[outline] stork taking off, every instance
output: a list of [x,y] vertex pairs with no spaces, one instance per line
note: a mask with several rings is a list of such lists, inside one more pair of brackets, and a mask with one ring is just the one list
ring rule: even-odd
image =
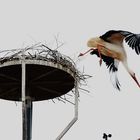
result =
[[88,53],[89,51],[93,56],[93,54],[97,55],[100,59],[99,63],[102,64],[102,60],[104,61],[109,69],[109,71],[113,73],[115,77],[115,82],[114,86],[119,90],[120,90],[120,84],[116,75],[116,73],[118,70],[119,61],[120,63],[121,61],[123,65],[127,71],[134,80],[140,89],[140,85],[136,77],[134,72],[129,68],[127,61],[127,55],[123,45],[123,40],[133,49],[134,49],[138,56],[140,53],[140,34],[134,34],[130,32],[126,31],[118,30],[111,30],[99,37],[91,38],[87,43],[88,47],[90,47],[90,48],[87,52],[83,53],[80,53],[79,56],[82,56]]

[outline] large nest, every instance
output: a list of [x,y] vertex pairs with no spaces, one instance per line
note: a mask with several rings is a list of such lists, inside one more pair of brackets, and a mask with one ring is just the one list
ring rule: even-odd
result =
[[[62,66],[67,68],[71,70],[72,73],[74,73],[75,83],[77,83],[76,87],[77,86],[80,89],[85,90],[81,88],[81,86],[83,82],[85,83],[87,78],[91,76],[87,75],[84,75],[86,74],[82,73],[78,70],[77,70],[75,62],[69,57],[60,53],[57,49],[51,49],[46,45],[39,43],[34,45],[33,46],[19,49],[15,49],[9,50],[0,51],[0,63],[1,65],[7,62],[9,62],[15,60],[22,60],[24,58],[26,60],[41,60],[49,62],[58,63],[56,64],[61,64]],[[63,99],[67,100],[66,98],[57,98],[62,101],[62,99],[65,100]],[[74,90],[73,91],[74,93]]]

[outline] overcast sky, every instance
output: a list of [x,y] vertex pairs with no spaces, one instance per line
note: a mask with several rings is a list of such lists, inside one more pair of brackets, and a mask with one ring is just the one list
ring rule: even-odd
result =
[[[52,0],[8,0],[0,0],[0,50],[18,48],[29,46],[38,42],[46,42],[50,44],[50,47],[54,48],[55,44],[53,42],[55,35],[59,34],[59,40],[66,43],[58,50],[76,60],[79,53],[88,49],[86,45],[88,39],[95,36],[99,36],[111,29],[130,31],[136,33],[140,33],[140,19],[139,15],[140,11],[139,0],[115,0],[117,1],[109,0],[104,1],[102,0],[58,0],[60,1]],[[79,114],[79,118],[76,123],[64,137],[63,140],[102,140],[103,133],[112,134],[112,138],[109,140],[136,140],[140,135],[140,90],[120,63],[118,75],[121,85],[121,92],[116,91],[111,84],[109,75],[104,63],[101,68],[99,65],[99,59],[95,56],[87,55],[77,61],[77,69],[82,70],[84,66],[85,73],[94,76],[88,80],[88,87],[84,87],[90,91],[89,95],[80,91]],[[55,105],[52,101],[46,101],[42,102],[34,103],[33,120],[33,140],[54,140],[73,117],[73,106],[68,103],[66,104],[56,101]],[[22,138],[21,105],[8,101],[0,100],[0,139],[7,140],[21,140]],[[129,65],[133,71],[134,70],[140,81],[140,58],[131,49],[127,47]]]

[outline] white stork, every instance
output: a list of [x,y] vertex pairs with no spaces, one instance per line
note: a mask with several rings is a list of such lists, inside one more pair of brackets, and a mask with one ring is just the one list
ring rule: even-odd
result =
[[79,56],[82,56],[88,53],[89,51],[92,55],[94,54],[101,58],[99,62],[101,66],[102,62],[102,60],[103,60],[109,69],[110,72],[114,73],[115,79],[115,85],[114,85],[119,91],[120,89],[120,84],[116,75],[116,73],[118,70],[119,61],[120,63],[121,61],[123,65],[127,71],[134,80],[140,89],[140,85],[136,77],[134,72],[129,68],[127,61],[127,55],[123,45],[123,43],[124,39],[126,43],[133,49],[134,49],[138,56],[140,53],[140,34],[135,34],[127,31],[117,30],[111,30],[99,37],[92,38],[87,42],[87,46],[91,48],[86,52],[84,53],[80,53]]

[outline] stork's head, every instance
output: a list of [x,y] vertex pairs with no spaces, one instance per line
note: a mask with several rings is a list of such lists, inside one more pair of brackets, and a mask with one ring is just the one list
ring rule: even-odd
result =
[[98,37],[94,37],[96,38],[92,38],[87,42],[87,46],[91,48],[90,49],[84,53],[80,53],[79,55],[80,56],[78,57],[83,56],[89,52],[95,49],[97,49],[97,44],[102,40]]
[[99,37],[94,37],[96,38],[92,38],[87,42],[87,46],[91,48],[95,48],[96,50],[97,46],[97,45],[100,39]]

